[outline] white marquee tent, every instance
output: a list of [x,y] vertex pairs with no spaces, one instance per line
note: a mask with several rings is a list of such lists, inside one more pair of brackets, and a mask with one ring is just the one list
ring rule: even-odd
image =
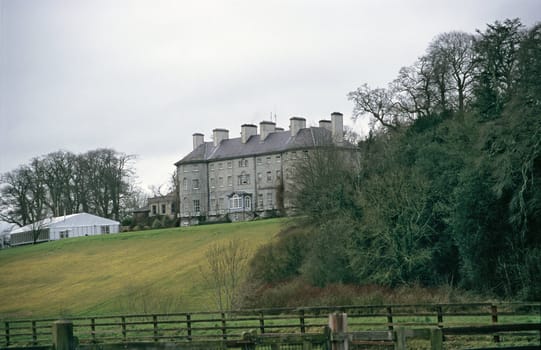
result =
[[10,242],[11,246],[24,244],[33,243],[33,232],[40,231],[37,241],[39,242],[62,239],[66,238],[97,235],[101,234],[118,233],[119,229],[120,223],[116,221],[86,213],[80,213],[58,217],[45,219],[45,220],[12,230],[10,234]]

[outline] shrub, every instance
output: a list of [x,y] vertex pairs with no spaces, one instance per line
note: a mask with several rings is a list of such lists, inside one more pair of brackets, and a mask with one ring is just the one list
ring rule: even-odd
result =
[[160,219],[156,218],[153,222],[152,225],[152,229],[158,229],[163,227],[162,223]]

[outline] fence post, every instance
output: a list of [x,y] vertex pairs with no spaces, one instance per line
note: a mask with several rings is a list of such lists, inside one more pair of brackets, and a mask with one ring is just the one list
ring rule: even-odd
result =
[[443,309],[441,305],[438,305],[437,308],[437,320],[438,326],[439,328],[443,328]]
[[127,337],[126,324],[126,320],[125,316],[122,316],[121,319],[121,324],[122,332],[123,342],[127,342]]
[[9,347],[10,345],[10,328],[9,322],[6,321],[5,324],[5,341],[6,347]]
[[395,344],[394,349],[397,350],[406,350],[406,344],[407,346],[406,339],[406,329],[402,326],[396,328],[394,332],[395,334]]
[[191,316],[188,312],[188,314],[186,314],[187,333],[187,339],[190,341],[192,341],[192,333],[191,320]]
[[443,348],[443,332],[441,328],[431,328],[430,331],[430,338],[431,350],[442,350]]
[[386,308],[387,312],[387,318],[388,328],[389,330],[393,330],[393,322],[392,309],[390,306]]
[[[491,306],[491,319],[493,324],[497,323],[498,321],[498,315],[497,306],[493,304]],[[494,342],[496,342],[496,343],[500,342],[500,338],[499,335],[494,335],[493,338]]]
[[222,334],[222,339],[227,340],[227,336],[226,321],[226,316],[224,312],[222,312],[221,315],[221,320],[222,328],[221,326]]
[[37,333],[36,320],[32,321],[32,333],[33,345],[37,345]]
[[300,327],[301,333],[305,333],[305,314],[304,309],[301,309],[300,312]]
[[95,343],[96,343],[96,327],[95,318],[91,318],[91,330],[92,342]]
[[347,333],[348,329],[347,322],[347,313],[339,313],[335,312],[335,313],[329,315],[329,326],[331,333],[331,350],[348,350],[348,337]]
[[157,315],[153,315],[153,328],[154,342],[158,342],[159,338],[158,337],[158,322]]
[[263,334],[265,333],[265,331],[264,316],[262,312],[260,312],[259,317],[260,333]]
[[75,350],[75,340],[73,334],[73,322],[66,320],[58,320],[53,323],[52,331],[53,339],[53,350]]

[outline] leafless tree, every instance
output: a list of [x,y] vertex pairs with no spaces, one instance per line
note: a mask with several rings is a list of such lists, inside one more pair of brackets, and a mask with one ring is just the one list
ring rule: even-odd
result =
[[234,239],[225,244],[214,244],[210,246],[205,255],[206,259],[206,266],[201,268],[202,273],[204,278],[214,294],[217,306],[222,312],[229,311],[238,306],[241,280],[245,273],[247,265],[248,257],[246,245],[238,239]]

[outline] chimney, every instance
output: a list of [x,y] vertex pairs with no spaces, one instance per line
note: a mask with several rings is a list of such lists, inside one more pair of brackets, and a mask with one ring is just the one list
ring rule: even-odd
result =
[[330,131],[332,131],[332,122],[329,120],[320,120],[319,123],[319,127],[322,128],[326,129]]
[[226,129],[214,129],[213,131],[213,135],[214,145],[215,147],[219,145],[220,144],[222,140],[227,140],[229,137],[229,131]]
[[267,138],[268,134],[269,134],[275,131],[275,125],[277,125],[273,122],[267,121],[263,121],[261,122],[260,123],[260,131],[261,141],[263,141]]
[[244,124],[242,125],[241,126],[241,141],[243,144],[247,143],[250,137],[257,134],[257,126],[252,124]]
[[332,132],[333,142],[340,144],[343,142],[344,135],[343,124],[343,114],[338,112],[333,112],[331,115]]
[[191,136],[193,136],[193,148],[194,150],[200,146],[200,145],[204,143],[204,135],[200,133],[195,133]]
[[306,120],[305,118],[297,117],[293,117],[291,118],[290,119],[290,124],[291,136],[295,136],[300,130],[301,129],[306,128]]

